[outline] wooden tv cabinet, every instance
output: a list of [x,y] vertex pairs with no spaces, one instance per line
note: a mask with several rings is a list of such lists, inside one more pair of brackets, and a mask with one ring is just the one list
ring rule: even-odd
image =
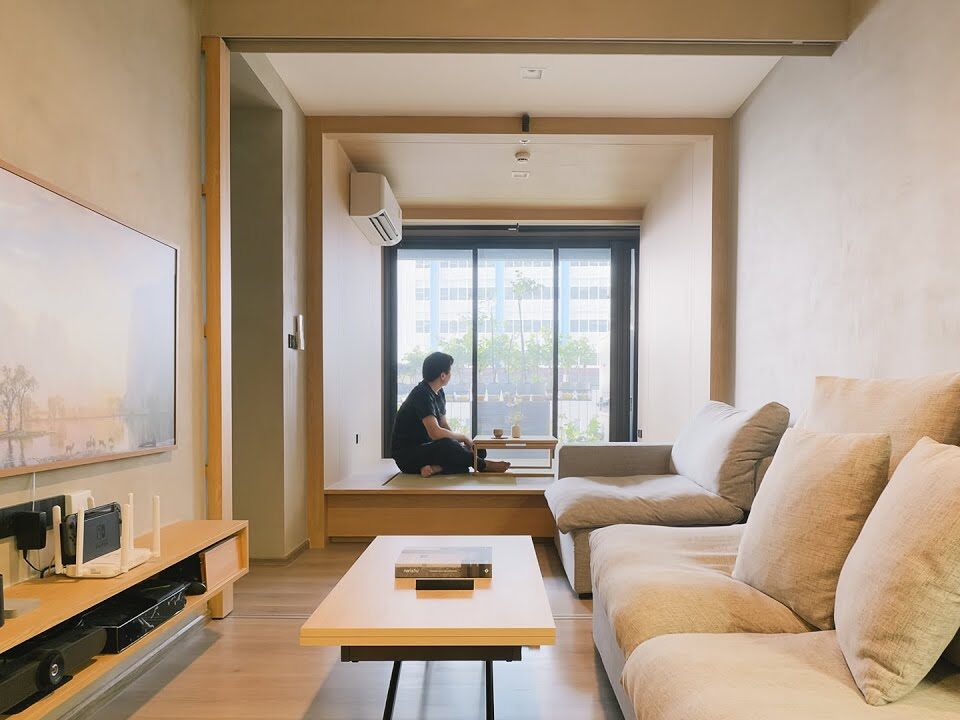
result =
[[[0,629],[0,652],[4,652],[69,619],[173,565],[189,557],[205,553],[208,590],[204,595],[188,596],[186,607],[175,617],[146,635],[121,653],[113,655],[100,655],[61,686],[23,711],[10,717],[19,720],[53,717],[96,695],[98,685],[108,686],[112,677],[137,664],[135,658],[149,655],[149,649],[164,640],[172,630],[183,627],[185,620],[206,612],[206,603],[249,571],[248,522],[239,520],[190,520],[177,522],[161,528],[161,556],[159,560],[147,562],[115,578],[103,579],[49,576],[28,581],[7,588],[4,593],[5,599],[30,598],[40,601],[38,608],[21,616],[8,619]],[[136,538],[135,545],[150,548],[152,533]]]

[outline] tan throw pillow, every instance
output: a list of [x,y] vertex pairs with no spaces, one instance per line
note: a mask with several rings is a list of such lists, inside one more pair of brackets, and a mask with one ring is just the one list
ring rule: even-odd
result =
[[890,473],[894,471],[905,454],[924,436],[949,444],[960,444],[960,373],[949,373],[908,379],[859,379],[835,377],[817,377],[811,405],[798,421],[797,427],[813,431],[838,433],[845,432],[889,433],[892,444]]
[[675,442],[671,455],[671,464],[674,472],[686,476],[702,487],[744,510],[750,509],[755,494],[757,465],[762,458],[772,456],[789,422],[789,410],[779,403],[771,402],[755,410],[743,411],[721,402],[712,401],[707,403],[685,427]]
[[753,509],[747,521],[732,575],[786,605],[805,621],[824,631],[834,628],[834,600],[840,571],[870,512],[887,482],[890,451],[890,436],[877,434],[834,434],[814,433],[793,428],[786,432],[754,501]]
[[926,676],[960,627],[960,449],[923,438],[903,459],[868,518],[841,571],[837,590],[835,613],[838,643],[854,678],[869,705],[883,705],[905,696]]

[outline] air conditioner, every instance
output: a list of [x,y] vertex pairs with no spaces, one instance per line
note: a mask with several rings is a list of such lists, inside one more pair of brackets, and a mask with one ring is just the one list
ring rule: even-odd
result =
[[391,246],[400,242],[402,235],[402,211],[385,177],[379,174],[366,172],[353,172],[350,179],[350,215],[368,240],[373,244],[379,246]]

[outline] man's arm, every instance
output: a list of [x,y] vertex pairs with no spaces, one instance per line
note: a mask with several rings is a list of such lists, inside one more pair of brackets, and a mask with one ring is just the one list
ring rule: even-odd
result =
[[442,427],[435,416],[430,415],[423,418],[422,421],[431,440],[437,440],[445,438],[449,438],[465,444],[469,447],[473,444],[466,435],[452,431],[446,421],[446,417],[442,415],[443,424],[447,427]]

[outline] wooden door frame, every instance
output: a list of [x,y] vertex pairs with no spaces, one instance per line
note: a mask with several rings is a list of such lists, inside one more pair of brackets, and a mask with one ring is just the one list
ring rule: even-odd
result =
[[[308,348],[307,378],[308,452],[307,464],[308,528],[311,547],[322,547],[327,540],[323,466],[322,254],[323,239],[322,224],[322,147],[324,138],[336,139],[359,135],[384,136],[396,134],[430,136],[455,135],[522,135],[521,117],[393,116],[307,116],[306,121],[307,149],[307,330],[313,339]],[[688,118],[666,117],[612,118],[532,117],[528,131],[534,135],[638,135],[681,136],[710,142],[712,169],[711,307],[709,397],[714,400],[733,402],[735,299],[735,271],[731,221],[732,183],[730,118]]]
[[[204,245],[205,296],[204,333],[206,355],[206,518],[213,520],[232,519],[232,357],[230,169],[230,52],[222,38],[207,36],[201,42],[203,77],[203,173],[201,193],[206,210],[203,229]],[[211,615],[215,618],[226,617],[233,609],[233,584],[209,601]]]

